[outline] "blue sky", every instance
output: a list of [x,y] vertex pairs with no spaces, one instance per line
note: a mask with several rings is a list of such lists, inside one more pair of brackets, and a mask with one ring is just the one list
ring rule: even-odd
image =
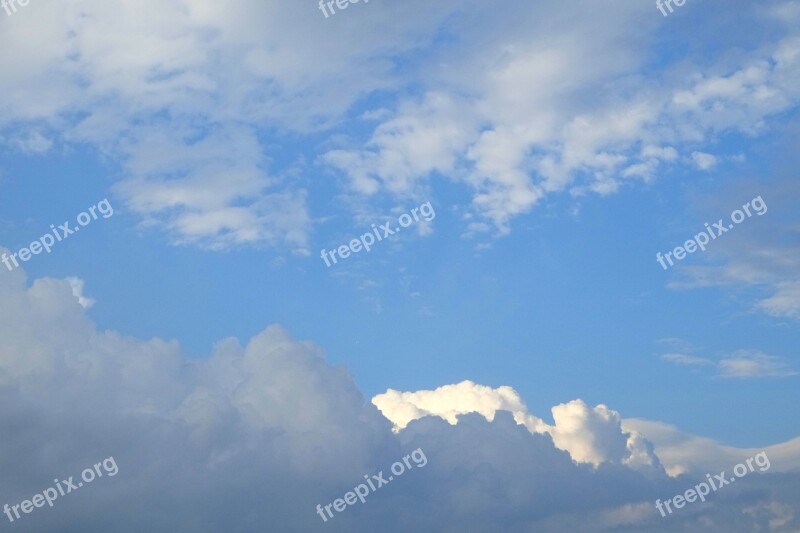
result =
[[[325,19],[310,1],[292,7],[241,0],[221,9],[212,2],[146,2],[142,10],[126,0],[107,2],[37,2],[0,21],[0,62],[5,98],[0,99],[0,245],[11,254],[106,197],[115,211],[23,265],[26,282],[1,267],[11,302],[43,278],[78,278],[95,305],[70,311],[98,332],[118,332],[126,342],[146,347],[152,338],[174,341],[184,365],[205,364],[216,353],[236,353],[228,337],[245,346],[273,324],[320,349],[328,366],[346,368],[365,402],[387,391],[428,391],[467,380],[493,389],[509,385],[546,424],[554,423],[549,409],[576,400],[618,411],[624,429],[649,427],[656,454],[672,476],[693,468],[666,459],[685,435],[709,439],[722,449],[753,449],[779,445],[800,437],[800,329],[798,169],[800,78],[800,3],[793,1],[707,3],[690,1],[665,18],[649,3],[512,3],[504,9],[469,1],[455,6],[371,1]],[[318,255],[430,201],[436,216],[328,268]],[[769,210],[754,216],[666,272],[655,259],[760,195]],[[713,452],[684,443],[696,463],[713,465]],[[455,397],[441,400],[459,413],[482,412]],[[558,447],[580,464],[579,453],[547,429]],[[68,359],[74,348],[53,347]]]
[[[722,379],[666,364],[659,356],[670,351],[660,340],[676,337],[697,346],[698,355],[719,358],[746,347],[797,361],[798,329],[785,319],[752,312],[754,295],[722,288],[672,289],[666,285],[678,277],[679,268],[664,272],[654,255],[675,247],[730,211],[761,193],[769,207],[775,183],[791,177],[769,176],[755,184],[745,176],[782,171],[770,168],[773,157],[786,157],[788,143],[765,136],[752,143],[769,154],[752,161],[728,163],[710,172],[681,168],[652,185],[629,187],[610,197],[555,197],[519,219],[510,235],[480,241],[491,247],[478,250],[475,240],[465,239],[459,217],[459,193],[447,184],[434,183],[435,233],[423,239],[396,239],[328,268],[315,252],[303,257],[271,249],[205,250],[172,244],[156,231],[139,228],[137,218],[110,193],[109,166],[80,151],[36,157],[5,154],[3,243],[14,251],[107,196],[116,213],[73,240],[24,264],[31,278],[78,276],[86,281],[86,292],[99,303],[88,312],[100,326],[143,338],[177,339],[193,357],[205,357],[221,337],[247,338],[272,322],[284,325],[301,338],[315,339],[333,362],[347,363],[367,396],[391,387],[410,390],[469,379],[497,386],[510,383],[540,410],[578,395],[591,403],[607,403],[631,416],[658,419],[734,445],[747,446],[791,438],[800,431],[792,406],[800,393],[794,379]],[[319,218],[327,218],[312,233],[313,250],[336,247],[371,229],[350,219],[342,206],[319,197]],[[771,232],[775,210],[747,222],[756,234]],[[704,264],[697,254],[680,265]],[[418,205],[410,201],[396,204],[404,211]],[[735,155],[740,151],[736,138],[730,144]]]

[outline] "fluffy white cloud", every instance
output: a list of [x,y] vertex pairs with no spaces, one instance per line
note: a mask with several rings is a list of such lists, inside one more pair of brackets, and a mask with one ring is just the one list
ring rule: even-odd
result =
[[[764,131],[771,116],[795,108],[800,100],[797,79],[800,62],[800,47],[793,10],[754,10],[753,16],[776,24],[777,39],[758,45],[758,53],[738,56],[738,68],[727,56],[716,65],[676,69],[663,75],[657,83],[633,75],[647,60],[648,35],[645,31],[620,34],[616,30],[636,17],[635,24],[645,30],[655,19],[642,15],[643,5],[617,3],[601,12],[581,2],[560,5],[557,15],[544,5],[518,14],[519,23],[509,25],[505,15],[486,15],[481,26],[482,38],[474,45],[467,39],[445,52],[447,71],[424,81],[428,94],[402,101],[395,114],[378,126],[366,146],[330,152],[327,161],[347,173],[358,192],[403,191],[437,173],[465,183],[473,190],[473,210],[480,220],[469,222],[469,234],[493,229],[507,234],[511,218],[531,210],[546,194],[567,190],[574,194],[612,194],[631,179],[652,180],[662,165],[676,160],[676,148],[657,148],[666,143],[687,151],[686,160],[705,170],[712,169],[718,159],[693,147],[713,144],[716,136],[726,131],[750,135]],[[447,102],[446,113],[430,105],[432,100]],[[443,96],[442,86],[452,90],[453,96]]]
[[411,392],[401,392],[391,389],[374,397],[371,402],[394,424],[395,432],[403,429],[412,421],[428,416],[437,416],[455,425],[459,416],[468,413],[479,413],[491,422],[499,411],[509,411],[517,423],[526,427],[531,433],[546,434],[550,435],[556,447],[569,453],[574,461],[597,466],[605,462],[629,465],[636,468],[659,468],[658,460],[652,452],[652,446],[637,433],[622,431],[620,415],[602,404],[592,408],[580,399],[552,407],[554,425],[549,425],[541,419],[529,413],[525,404],[515,390],[507,386],[494,389],[468,381],[443,386],[436,389]]
[[[235,0],[224,5],[211,0],[67,0],[32,4],[13,17],[0,18],[0,93],[0,130],[7,145],[28,152],[46,152],[53,143],[86,143],[96,146],[102,154],[120,160],[124,176],[116,192],[148,227],[164,229],[175,243],[220,249],[238,246],[284,245],[304,254],[310,226],[305,187],[270,167],[274,159],[290,160],[301,157],[296,148],[283,146],[286,130],[308,133],[334,124],[357,99],[370,92],[388,88],[397,78],[390,61],[432,37],[439,22],[453,7],[425,5],[418,0],[402,9],[378,5],[326,22],[315,6],[256,0]],[[409,14],[424,7],[427,16],[422,20]],[[360,46],[352,46],[351,36],[357,26]],[[29,126],[32,132],[20,137],[20,126]]]
[[[315,176],[293,174],[287,170],[318,147],[299,148],[309,132],[335,131],[351,114],[381,121],[368,140],[333,135],[321,160],[348,178],[346,191],[359,195],[383,192],[402,197],[427,191],[433,178],[444,177],[465,185],[472,194],[472,211],[466,218],[466,234],[510,230],[511,221],[554,192],[611,194],[630,180],[652,180],[681,153],[698,155],[719,134],[735,130],[749,134],[765,131],[772,116],[797,106],[799,49],[794,1],[740,7],[741,16],[757,22],[771,38],[763,42],[747,35],[722,59],[710,43],[697,43],[698,55],[678,64],[652,70],[653,55],[673,41],[661,41],[664,20],[653,16],[653,7],[617,0],[602,9],[585,0],[556,5],[512,1],[500,11],[488,5],[438,4],[409,0],[402,6],[379,2],[326,20],[315,6],[259,0],[236,0],[223,4],[209,0],[68,0],[33,4],[15,16],[0,18],[0,94],[0,127],[6,144],[28,152],[45,152],[57,143],[88,143],[122,162],[120,197],[149,226],[165,229],[175,243],[220,248],[282,244],[303,253],[312,224],[305,196]],[[364,110],[366,98],[381,95],[378,109]]]
[[691,157],[697,167],[702,170],[711,170],[716,166],[717,162],[717,158],[715,156],[702,152],[696,151],[691,154]]
[[518,424],[527,424],[532,431],[543,430],[546,426],[543,421],[530,415],[524,403],[516,391],[510,387],[504,386],[494,389],[467,380],[457,384],[445,385],[434,390],[425,390],[413,392],[402,392],[391,389],[372,398],[372,403],[393,423],[395,432],[406,428],[411,421],[430,415],[438,416],[454,425],[458,422],[458,415],[469,413],[479,413],[491,422],[499,410],[511,412]]

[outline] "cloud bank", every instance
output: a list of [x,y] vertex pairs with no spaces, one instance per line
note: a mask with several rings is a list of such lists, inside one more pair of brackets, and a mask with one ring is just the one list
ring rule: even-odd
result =
[[[415,393],[388,392],[375,398],[389,420],[359,392],[346,368],[329,365],[316,345],[295,340],[280,326],[271,326],[244,344],[234,339],[222,339],[207,358],[189,360],[176,342],[158,339],[142,340],[99,329],[87,318],[75,280],[42,278],[27,284],[23,269],[0,277],[0,337],[0,420],[5,433],[0,445],[3,503],[17,503],[112,454],[120,473],[60,500],[57,505],[23,517],[12,525],[16,531],[251,531],[267,525],[280,531],[498,531],[631,531],[695,531],[710,524],[731,531],[748,531],[773,522],[772,531],[790,531],[798,526],[800,473],[752,475],[710,503],[663,520],[651,503],[689,488],[691,475],[670,477],[658,468],[659,431],[655,451],[641,435],[660,426],[629,423],[606,406],[591,407],[578,400],[554,407],[552,425],[530,414],[518,394],[509,387],[491,388],[468,382]],[[315,511],[315,505],[328,502],[417,447],[425,450],[427,467],[393,482],[360,507],[350,509],[324,524]],[[679,460],[710,464],[703,454]],[[785,457],[776,452],[773,462],[776,473]],[[392,423],[405,428],[393,433]]]
[[[353,198],[426,196],[438,177],[453,181],[469,193],[472,202],[463,219],[465,235],[509,233],[513,221],[553,193],[608,195],[631,183],[650,182],[674,165],[709,170],[727,154],[715,154],[720,135],[759,136],[800,102],[800,38],[796,0],[736,5],[737,16],[763,31],[691,36],[696,45],[680,60],[663,62],[661,51],[685,42],[686,34],[663,20],[652,6],[616,0],[599,9],[588,0],[557,4],[510,1],[503,8],[473,3],[382,2],[327,21],[312,5],[259,0],[234,0],[223,4],[209,0],[43,0],[13,17],[0,17],[0,94],[0,137],[10,149],[36,154],[67,146],[87,146],[116,161],[117,196],[139,217],[143,226],[163,231],[174,244],[220,249],[245,246],[278,246],[305,255],[313,225],[308,199],[319,173],[334,174],[338,193]],[[788,285],[762,304],[769,313],[794,313],[794,288]],[[714,18],[705,5],[697,5],[692,16]],[[352,124],[364,135],[342,134]],[[360,44],[353,46],[350,37],[357,32]]]

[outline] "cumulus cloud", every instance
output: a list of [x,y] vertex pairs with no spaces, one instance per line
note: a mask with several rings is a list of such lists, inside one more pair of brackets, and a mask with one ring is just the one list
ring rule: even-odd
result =
[[[799,505],[789,497],[800,485],[797,475],[763,484],[755,475],[708,505],[665,523],[650,502],[684,491],[690,478],[670,478],[657,469],[642,470],[632,463],[653,457],[649,443],[630,446],[634,431],[621,423],[618,414],[603,406],[591,408],[578,400],[556,407],[552,427],[529,414],[519,395],[507,386],[493,389],[468,382],[419,393],[388,393],[382,399],[405,429],[397,433],[376,407],[364,399],[345,367],[329,365],[315,344],[294,340],[281,326],[270,326],[244,344],[233,338],[220,340],[207,358],[189,359],[175,340],[142,340],[95,327],[73,291],[74,281],[45,278],[27,281],[22,268],[0,276],[0,401],[0,422],[5,432],[0,447],[1,501],[13,505],[105,458],[113,455],[120,472],[59,499],[53,509],[38,509],[12,524],[16,531],[51,531],[69,528],[85,532],[168,531],[250,531],[265,524],[282,531],[512,531],[621,531],[632,527],[650,531],[690,528],[699,520],[732,531],[748,531],[765,520],[796,528]],[[429,464],[394,480],[365,502],[324,524],[315,511],[316,505],[331,502],[362,481],[364,475],[376,474],[416,448],[423,448]],[[729,517],[744,505],[749,511],[732,524]]]
[[[0,18],[1,71],[0,131],[5,138],[13,126],[31,132],[8,143],[22,151],[39,154],[62,144],[88,144],[121,162],[120,199],[150,227],[167,232],[172,242],[217,249],[241,246],[285,246],[305,254],[312,219],[305,195],[314,176],[294,176],[286,169],[308,155],[288,141],[322,131],[339,140],[311,150],[325,166],[346,177],[345,193],[358,197],[384,192],[393,197],[418,196],[442,176],[466,187],[472,199],[465,235],[510,231],[512,219],[529,212],[550,193],[611,194],[632,181],[651,181],[689,154],[705,169],[716,136],[727,131],[754,135],[768,130],[771,118],[797,106],[798,38],[792,1],[742,6],[742,15],[764,27],[730,48],[735,57],[720,57],[709,42],[698,43],[698,55],[640,77],[662,45],[663,20],[652,16],[652,7],[617,0],[601,11],[585,0],[556,5],[512,1],[502,10],[479,4],[407,2],[402,6],[375,4],[329,21],[307,5],[251,0],[234,0],[223,5],[211,0],[68,0],[28,6],[19,16]],[[340,126],[357,117],[379,121],[367,138],[336,135]],[[364,103],[376,95],[387,95],[374,110]],[[352,47],[350,37],[357,31],[361,45]]]
[[478,413],[484,416],[487,420],[492,421],[498,410],[510,411],[519,424],[529,424],[534,432],[545,427],[544,421],[530,416],[524,403],[516,391],[506,386],[493,389],[467,380],[457,384],[443,386],[432,391],[428,390],[412,392],[402,392],[391,389],[374,397],[371,402],[394,424],[394,431],[402,430],[413,420],[432,415],[437,416],[454,425],[458,422],[458,415],[469,413]]
[[552,413],[555,424],[551,425],[529,413],[525,404],[515,390],[507,386],[494,389],[468,381],[456,384],[446,385],[433,390],[402,392],[390,389],[386,392],[375,396],[371,401],[394,425],[395,431],[403,430],[411,421],[428,416],[437,416],[454,425],[458,422],[459,416],[468,413],[478,413],[491,422],[499,411],[509,411],[517,423],[525,426],[532,434],[549,434],[557,448],[568,452],[574,461],[597,466],[605,462],[628,464],[634,467],[660,468],[658,460],[652,452],[652,446],[636,432],[622,432],[620,414],[601,404],[593,408],[581,400],[576,400],[553,407]]
[[[0,19],[0,48],[1,92],[10,96],[0,101],[0,132],[8,132],[9,145],[25,152],[45,152],[55,143],[88,144],[122,163],[121,180],[117,192],[133,213],[140,215],[145,226],[165,231],[173,242],[217,249],[245,246],[287,246],[303,254],[311,227],[304,187],[269,165],[277,158],[290,161],[301,154],[282,148],[286,131],[309,133],[335,124],[356,100],[367,93],[388,88],[397,78],[388,59],[406,52],[433,35],[438,23],[454,8],[416,4],[428,14],[423,20],[409,15],[417,8],[402,9],[378,6],[328,25],[313,6],[251,0],[235,0],[224,5],[214,1],[154,0],[67,0],[27,6],[23,13]],[[353,47],[349,40],[357,24],[362,45]],[[33,133],[22,139],[19,127],[29,127]]]
[[[674,69],[655,82],[633,78],[632,71],[646,62],[648,41],[657,30],[648,27],[655,19],[642,15],[642,5],[619,3],[601,13],[580,2],[559,6],[557,15],[544,4],[517,14],[518,22],[509,24],[505,14],[486,14],[481,20],[482,39],[473,45],[466,37],[457,49],[447,50],[447,73],[425,80],[426,94],[402,99],[394,115],[379,125],[364,146],[330,152],[326,160],[349,176],[357,191],[370,195],[380,190],[404,190],[440,173],[465,184],[473,191],[473,212],[480,220],[468,222],[467,236],[486,231],[509,232],[512,218],[528,212],[547,195],[567,190],[574,195],[614,193],[631,180],[651,181],[677,159],[679,149],[691,164],[708,171],[716,165],[718,158],[695,147],[714,145],[716,136],[724,131],[753,136],[767,129],[770,118],[796,107],[800,96],[796,81],[799,53],[797,31],[789,29],[794,11],[756,11],[752,15],[760,20],[778,19],[776,40],[758,45],[758,53],[739,56],[739,66],[732,69],[729,56],[715,64]],[[634,17],[642,32],[618,33]],[[446,96],[441,87],[459,86],[458,95]],[[431,107],[431,101],[448,102],[444,107]],[[419,117],[439,118],[434,124]],[[588,56],[582,51],[591,48],[595,52]],[[492,31],[503,23],[503,32]]]

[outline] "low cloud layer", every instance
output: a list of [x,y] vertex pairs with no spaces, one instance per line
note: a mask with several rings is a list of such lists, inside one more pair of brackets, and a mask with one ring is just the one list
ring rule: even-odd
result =
[[[53,508],[39,508],[10,525],[17,531],[123,532],[128,531],[251,531],[267,527],[281,531],[616,531],[698,531],[711,525],[727,531],[793,531],[800,525],[800,474],[756,474],[716,494],[712,503],[694,506],[664,520],[652,506],[656,498],[668,498],[692,486],[692,476],[671,477],[656,468],[642,469],[642,459],[655,460],[650,446],[631,449],[632,428],[611,409],[577,401],[555,407],[552,426],[530,414],[519,396],[509,387],[494,389],[468,382],[421,393],[395,393],[395,415],[405,429],[393,433],[392,422],[362,396],[345,367],[329,365],[316,345],[294,340],[281,326],[271,326],[244,344],[224,338],[206,359],[189,360],[175,341],[142,340],[99,329],[88,319],[74,280],[39,279],[28,282],[22,269],[0,276],[0,337],[0,418],[5,435],[0,444],[1,503],[16,504],[112,455],[120,471],[60,499]],[[425,451],[429,464],[392,482],[365,501],[324,524],[314,510],[355,487],[365,475],[388,471],[391,464],[418,447]],[[417,412],[399,414],[413,405]],[[647,426],[634,427],[646,435]]]

